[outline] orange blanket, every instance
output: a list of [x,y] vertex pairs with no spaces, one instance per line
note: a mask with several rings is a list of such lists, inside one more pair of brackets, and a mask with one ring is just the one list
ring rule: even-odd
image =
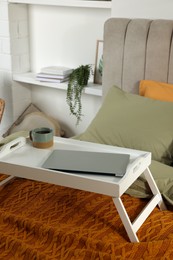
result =
[[[94,260],[99,259],[103,260],[126,259],[173,259],[173,211],[169,210],[161,212],[157,207],[139,230],[137,234],[141,243],[130,243],[126,232],[111,198],[107,196],[92,193],[44,183],[17,178],[0,190],[0,259],[5,260],[21,259],[26,260],[53,260],[57,259],[68,260],[77,259]],[[129,214],[133,220],[136,215],[146,203],[148,201],[130,197],[129,195],[123,195],[122,199]]]

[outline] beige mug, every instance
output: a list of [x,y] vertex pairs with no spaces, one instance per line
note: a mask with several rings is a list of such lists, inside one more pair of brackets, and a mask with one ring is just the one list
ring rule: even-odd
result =
[[44,148],[48,148],[52,146],[53,146],[53,129],[45,127],[40,127],[42,128],[37,128],[32,130],[29,132],[30,140],[31,140],[34,147],[44,149]]

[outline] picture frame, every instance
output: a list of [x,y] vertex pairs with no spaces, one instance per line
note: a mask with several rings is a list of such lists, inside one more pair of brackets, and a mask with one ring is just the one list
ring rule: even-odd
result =
[[103,40],[97,40],[96,45],[96,51],[95,62],[94,77],[94,83],[97,84],[102,84],[102,77],[103,61]]

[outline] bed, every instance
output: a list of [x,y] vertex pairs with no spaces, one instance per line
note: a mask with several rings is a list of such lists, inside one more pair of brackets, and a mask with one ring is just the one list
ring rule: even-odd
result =
[[[104,25],[104,48],[103,59],[104,63],[103,80],[103,88],[104,96],[101,108],[85,132],[75,137],[76,139],[152,151],[153,158],[151,166],[151,171],[167,205],[168,209],[163,212],[156,208],[138,231],[139,243],[130,243],[111,197],[107,196],[34,181],[17,178],[0,190],[0,259],[69,259],[153,259],[173,259],[173,187],[172,152],[173,129],[172,116],[173,104],[171,98],[173,79],[173,49],[172,43],[173,21],[163,20],[110,18]],[[122,198],[123,202],[132,221],[138,212],[147,204],[150,192],[143,176],[134,183]],[[7,177],[3,172],[0,177],[1,181]]]

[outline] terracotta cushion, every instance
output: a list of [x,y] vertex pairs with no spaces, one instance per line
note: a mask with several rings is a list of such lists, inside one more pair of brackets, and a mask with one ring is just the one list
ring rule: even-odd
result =
[[149,80],[141,80],[140,82],[139,89],[139,93],[142,97],[143,96],[151,98],[158,100],[165,101],[173,101],[173,84],[163,83],[165,82],[160,82]]

